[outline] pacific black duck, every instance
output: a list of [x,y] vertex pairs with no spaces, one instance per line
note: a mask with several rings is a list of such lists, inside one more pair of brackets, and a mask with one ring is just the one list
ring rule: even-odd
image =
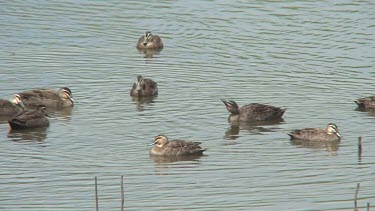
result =
[[9,126],[10,124],[11,129],[23,129],[41,127],[48,127],[49,125],[49,121],[47,117],[48,115],[45,107],[41,105],[42,106],[39,106],[34,110],[27,109],[27,110],[22,111],[15,116],[8,120]]
[[57,91],[50,89],[35,89],[18,93],[17,94],[21,96],[21,99],[24,104],[27,108],[41,106],[39,105],[43,105],[46,107],[50,108],[54,108],[73,107],[74,105],[74,99],[73,99],[71,90],[67,87],[62,87]]
[[12,97],[10,100],[0,99],[0,116],[12,117],[13,116],[17,114],[24,109],[25,109],[25,107],[19,95],[16,94],[12,96]]
[[159,156],[178,156],[199,155],[203,155],[203,152],[207,149],[205,149],[200,146],[201,142],[196,142],[180,140],[175,140],[169,141],[168,137],[164,135],[159,135],[154,138],[153,146],[150,151],[150,155]]
[[296,140],[315,141],[321,141],[319,142],[326,141],[340,141],[342,137],[339,133],[337,125],[333,123],[329,123],[325,129],[319,128],[306,128],[292,131],[288,134],[292,140]]
[[158,95],[158,87],[156,82],[151,79],[144,78],[140,75],[138,75],[136,80],[133,84],[131,89],[130,92],[130,96],[135,97],[147,97],[154,96]]
[[286,110],[286,108],[274,107],[274,106],[256,103],[245,105],[240,108],[239,107],[235,101],[228,101],[224,99],[221,99],[224,104],[225,104],[226,108],[231,114],[229,118],[230,121],[242,121],[246,122],[255,121],[267,121],[281,119],[283,115]]
[[163,47],[163,43],[161,39],[158,35],[152,35],[150,31],[147,31],[144,35],[140,37],[136,46],[139,49],[162,49]]

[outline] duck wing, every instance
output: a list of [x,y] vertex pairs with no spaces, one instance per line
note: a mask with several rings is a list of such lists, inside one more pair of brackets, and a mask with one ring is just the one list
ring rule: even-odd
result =
[[34,127],[38,127],[47,126],[49,125],[49,121],[47,117],[45,116],[47,115],[43,109],[44,108],[39,108],[35,110],[25,110],[18,113],[17,115],[7,121],[12,129],[20,129]]
[[171,141],[167,144],[167,148],[174,151],[174,154],[178,156],[186,155],[199,154],[203,154],[201,153],[207,149],[204,149],[200,146],[201,142],[186,141],[180,140],[172,140],[174,141]]
[[18,93],[21,97],[22,102],[27,106],[25,107],[31,106],[35,106],[44,105],[48,106],[48,105],[60,100],[59,95],[58,97],[57,91],[49,89],[36,89],[27,91],[19,93]]
[[155,89],[157,87],[157,83],[154,81],[150,79],[146,79],[148,78],[144,79],[144,83],[146,86],[147,87],[150,89]]
[[308,139],[306,140],[313,138],[311,137],[316,137],[321,135],[323,131],[322,129],[318,128],[306,128],[302,129],[296,130],[290,132],[288,135],[293,139]]
[[256,103],[252,103],[241,107],[240,112],[240,118],[250,119],[260,121],[264,121],[281,118],[284,113],[286,109],[269,105]]

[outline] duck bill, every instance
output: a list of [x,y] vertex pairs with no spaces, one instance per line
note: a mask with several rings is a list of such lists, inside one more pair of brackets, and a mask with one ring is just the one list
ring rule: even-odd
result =
[[225,99],[221,99],[221,100],[225,105],[226,107],[227,105],[227,101]]
[[139,91],[141,90],[141,87],[139,82],[137,82],[136,86],[136,90]]
[[339,138],[341,142],[342,137],[338,132],[335,133]]
[[22,109],[25,109],[25,106],[22,101],[19,101],[18,104]]
[[71,96],[68,96],[68,98],[72,103],[73,105],[75,101],[74,100]]

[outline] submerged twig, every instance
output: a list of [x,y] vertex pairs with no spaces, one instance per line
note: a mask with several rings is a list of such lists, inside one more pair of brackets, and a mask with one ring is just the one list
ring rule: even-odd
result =
[[358,155],[360,161],[362,157],[362,138],[360,135],[358,138]]
[[354,209],[354,211],[358,211],[357,205],[358,195],[359,190],[360,186],[360,183],[357,183],[357,186],[355,194]]
[[121,175],[121,211],[125,210],[124,209],[124,194],[123,179],[123,175]]
[[371,203],[367,202],[367,211],[370,211],[370,204]]
[[96,207],[96,211],[99,211],[98,203],[98,199],[97,186],[97,178],[95,175],[95,193]]

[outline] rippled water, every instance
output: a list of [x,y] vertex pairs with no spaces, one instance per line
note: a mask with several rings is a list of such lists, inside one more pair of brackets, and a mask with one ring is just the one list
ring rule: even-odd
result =
[[[8,98],[15,92],[39,87],[58,88],[65,85],[70,87],[77,103],[73,110],[51,111],[50,127],[46,129],[11,133],[4,119],[0,121],[0,210],[95,210],[94,176],[98,177],[99,210],[115,210],[120,208],[120,176],[125,175],[125,210],[352,210],[356,184],[360,182],[359,205],[364,209],[367,202],[374,204],[375,192],[374,130],[375,112],[357,112],[353,99],[374,94],[375,64],[375,4],[371,1],[254,1],[55,1],[5,1],[0,4],[0,98]],[[235,99],[240,105],[255,102],[287,107],[284,122],[270,125],[230,125],[227,121],[228,113],[219,98]],[[160,133],[176,138],[201,141],[208,150],[203,157],[180,160],[158,160],[148,157],[149,143]],[[307,145],[291,142],[286,134],[290,130],[307,127],[325,127],[328,122],[337,123],[344,138],[340,144]],[[138,74],[154,79],[159,84],[159,96],[150,102],[137,102],[130,98],[129,89]],[[136,41],[147,29],[162,37],[165,48],[157,54],[144,54],[135,48]],[[360,161],[357,156],[357,136],[363,136],[363,155]]]

